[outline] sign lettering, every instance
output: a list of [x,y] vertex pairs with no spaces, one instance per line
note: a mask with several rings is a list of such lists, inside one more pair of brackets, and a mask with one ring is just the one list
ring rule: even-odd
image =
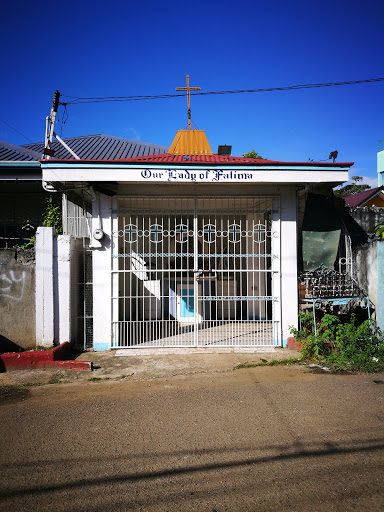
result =
[[237,182],[252,181],[253,178],[252,171],[216,170],[180,170],[165,169],[165,170],[145,169],[141,171],[141,177],[146,181],[188,182]]

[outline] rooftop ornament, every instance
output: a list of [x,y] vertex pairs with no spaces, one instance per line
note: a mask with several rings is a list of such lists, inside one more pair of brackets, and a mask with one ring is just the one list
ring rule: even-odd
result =
[[192,129],[190,99],[190,91],[202,90],[200,87],[191,87],[189,84],[189,75],[186,76],[187,87],[177,87],[175,91],[187,91],[188,111],[188,129],[178,130],[169,150],[168,153],[173,154],[182,155],[186,161],[185,155],[212,155],[213,153],[206,136],[204,130]]
[[191,117],[190,98],[190,91],[193,90],[201,90],[201,87],[190,87],[189,82],[189,75],[186,75],[186,79],[187,87],[178,87],[177,86],[176,91],[187,91],[188,111],[188,129],[190,130],[192,129],[191,124]]

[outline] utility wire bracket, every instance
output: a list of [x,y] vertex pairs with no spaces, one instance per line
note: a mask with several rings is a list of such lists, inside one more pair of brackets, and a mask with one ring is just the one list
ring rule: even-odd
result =
[[75,159],[80,160],[80,159],[70,147],[54,132],[54,126],[57,112],[59,104],[60,94],[57,89],[54,94],[53,102],[50,115],[46,119],[46,125],[45,140],[44,149],[42,157],[44,159],[49,159],[54,156],[54,151],[52,148],[53,135],[57,140]]

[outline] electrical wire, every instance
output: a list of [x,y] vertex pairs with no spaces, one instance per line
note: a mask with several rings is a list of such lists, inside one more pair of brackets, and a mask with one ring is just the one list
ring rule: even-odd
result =
[[60,118],[59,113],[58,115],[57,120],[57,124],[61,125],[60,126],[60,137],[62,137],[62,134],[63,128],[66,123],[68,119],[68,116],[67,105],[64,105],[64,110]]
[[[268,88],[231,90],[218,91],[200,92],[191,92],[190,95],[197,96],[220,95],[231,94],[252,93],[296,90],[305,89],[360,84],[367,83],[380,82],[384,81],[384,77],[382,78],[375,78],[350,81],[335,82],[308,84],[301,84],[289,86]],[[87,97],[81,97],[62,95],[60,96],[71,99],[68,102],[59,102],[65,106],[69,105],[87,103],[112,102],[133,101],[159,99],[166,99],[184,96],[188,93],[178,93],[176,94],[142,95],[128,96]]]
[[19,131],[6,122],[2,119],[0,119],[0,121],[1,121],[6,125],[19,134],[26,139],[32,143],[32,140],[27,137]]

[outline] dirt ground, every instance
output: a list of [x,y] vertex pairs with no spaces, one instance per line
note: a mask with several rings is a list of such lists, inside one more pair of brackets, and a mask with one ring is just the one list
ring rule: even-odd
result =
[[[272,359],[295,358],[299,357],[298,352],[284,348],[277,348],[270,352],[215,352],[211,351],[199,352],[192,350],[170,350],[165,353],[155,349],[150,351],[145,351],[150,355],[134,355],[129,351],[115,351],[85,352],[78,356],[76,360],[92,361],[94,371],[65,370],[52,368],[5,372],[0,374],[0,384],[47,383],[58,378],[65,383],[83,381],[96,378],[115,380],[142,380],[162,378],[172,378],[177,376],[209,373],[226,372],[232,371],[235,366],[240,363],[268,361]],[[117,354],[128,354],[122,357]],[[141,354],[137,350],[134,354]]]
[[[235,368],[237,363],[275,357],[267,354],[181,354],[170,356],[115,357],[109,353],[83,354],[85,359],[94,357],[101,369],[59,377],[62,383],[38,386],[17,386],[3,389],[0,399],[0,511],[137,511],[308,511],[384,511],[384,375],[336,375],[316,372],[305,366]],[[7,377],[32,382],[31,371]],[[44,374],[48,381],[58,374]],[[102,380],[87,380],[96,374]]]

